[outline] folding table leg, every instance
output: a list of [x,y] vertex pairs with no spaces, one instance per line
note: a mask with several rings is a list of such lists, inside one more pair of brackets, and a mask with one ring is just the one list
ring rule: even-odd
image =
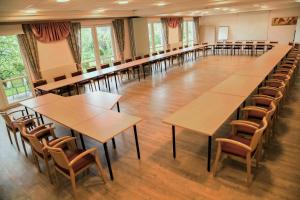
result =
[[117,111],[120,112],[120,109],[119,102],[117,102]]
[[118,89],[118,88],[116,76],[117,76],[115,72],[114,74],[115,84],[117,91]]
[[137,154],[139,161],[140,159],[140,154],[139,145],[137,131],[136,125],[133,126],[134,130],[134,133],[136,145]]
[[105,153],[105,155],[108,167],[111,180],[113,180],[114,179],[111,165],[108,151],[107,147],[107,143],[104,143],[103,145]]
[[42,124],[44,124],[44,120],[42,115],[40,113],[40,117]]
[[36,111],[35,114],[37,121],[38,125],[40,125],[40,121],[38,115],[38,113]]
[[112,140],[113,148],[116,149],[116,145],[115,140],[113,137]]
[[210,136],[208,136],[208,154],[207,167],[207,171],[210,172],[211,166],[210,167],[211,163],[211,143],[212,137]]
[[172,135],[173,149],[173,157],[175,160],[176,156],[176,144],[175,131],[175,127],[176,126],[172,125]]

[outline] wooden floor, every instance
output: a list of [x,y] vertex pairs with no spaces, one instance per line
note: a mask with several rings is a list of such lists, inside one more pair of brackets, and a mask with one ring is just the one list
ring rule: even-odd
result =
[[[177,159],[173,160],[172,156],[171,135],[171,127],[162,123],[162,119],[182,106],[188,103],[227,77],[238,68],[247,67],[247,63],[254,58],[239,56],[211,56],[187,63],[184,67],[173,67],[166,73],[157,72],[152,76],[148,76],[146,80],[128,82],[123,84],[118,92],[123,95],[120,103],[121,111],[142,117],[143,121],[138,126],[138,130],[141,152],[141,161],[137,159],[132,129],[116,137],[117,147],[115,151],[109,143],[109,148],[115,180],[110,182],[102,147],[99,143],[86,139],[87,146],[97,146],[101,153],[101,161],[105,169],[107,183],[105,184],[96,174],[96,170],[92,170],[89,175],[80,176],[77,181],[79,199],[203,199],[299,199],[300,195],[300,77],[297,77],[296,83],[291,89],[289,98],[281,112],[279,120],[276,125],[276,136],[266,149],[264,159],[259,167],[253,169],[254,179],[250,187],[245,186],[246,173],[244,164],[230,159],[224,160],[216,178],[206,171],[207,147],[207,137],[203,136],[191,131],[177,129]],[[59,185],[51,185],[45,173],[40,174],[30,159],[26,159],[23,153],[19,153],[14,146],[10,145],[3,122],[1,121],[0,130],[0,199],[72,199],[72,191],[70,182],[66,178],[59,176]],[[70,131],[58,126],[56,132],[60,135],[70,135]],[[227,135],[229,127],[226,123],[216,135]]]

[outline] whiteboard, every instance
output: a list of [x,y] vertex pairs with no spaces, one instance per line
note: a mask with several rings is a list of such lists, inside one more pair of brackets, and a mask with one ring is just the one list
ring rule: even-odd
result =
[[228,26],[219,26],[218,29],[218,38],[219,42],[221,40],[228,40],[228,36],[229,28]]

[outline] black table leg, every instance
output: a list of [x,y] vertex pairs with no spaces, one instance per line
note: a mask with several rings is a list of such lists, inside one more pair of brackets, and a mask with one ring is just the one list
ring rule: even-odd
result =
[[112,140],[113,148],[116,149],[116,145],[115,140],[113,137]]
[[172,126],[172,134],[173,148],[173,157],[175,160],[176,156],[176,145],[175,130],[175,126]]
[[143,70],[144,80],[146,78],[145,67],[143,64]]
[[106,75],[107,81],[109,92],[111,92],[110,83],[108,75],[107,77]]
[[[75,134],[73,130],[71,129],[70,128],[71,136],[76,138]],[[77,143],[76,139],[75,140],[76,148],[78,146]]]
[[134,133],[136,145],[137,155],[137,156],[140,161],[140,154],[139,145],[137,131],[136,125],[133,126],[134,130]]
[[44,124],[44,120],[42,115],[40,113],[40,117],[42,124]]
[[167,70],[166,64],[167,66],[166,61],[166,57],[164,60],[165,68],[165,73]]
[[[29,115],[28,109],[29,108],[25,107],[26,114]],[[23,114],[23,113],[22,112],[22,114]]]
[[80,138],[83,150],[87,150],[86,149],[83,137],[81,133],[79,134],[80,136]]
[[38,113],[36,111],[35,114],[37,121],[38,125],[40,125],[40,121],[38,115]]
[[117,102],[117,111],[120,112],[120,109],[119,102]]
[[105,155],[108,167],[111,180],[113,180],[114,179],[111,165],[108,151],[107,147],[107,143],[104,143],[103,145],[105,153]]
[[115,72],[114,74],[115,84],[117,91],[118,89],[117,80],[116,76],[117,76]]
[[210,172],[211,166],[210,167],[211,163],[211,141],[212,137],[210,136],[208,136],[208,154],[207,167],[207,171]]
[[237,112],[237,121],[239,119],[240,107],[238,107]]
[[77,94],[79,95],[79,90],[77,82],[75,85]]

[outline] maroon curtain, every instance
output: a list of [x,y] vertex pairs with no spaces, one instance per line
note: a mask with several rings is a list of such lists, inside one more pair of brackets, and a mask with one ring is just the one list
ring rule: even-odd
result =
[[30,24],[31,29],[37,40],[41,42],[46,43],[57,41],[59,41],[67,38],[70,32],[70,23],[68,22],[47,22],[49,23],[44,23]]

